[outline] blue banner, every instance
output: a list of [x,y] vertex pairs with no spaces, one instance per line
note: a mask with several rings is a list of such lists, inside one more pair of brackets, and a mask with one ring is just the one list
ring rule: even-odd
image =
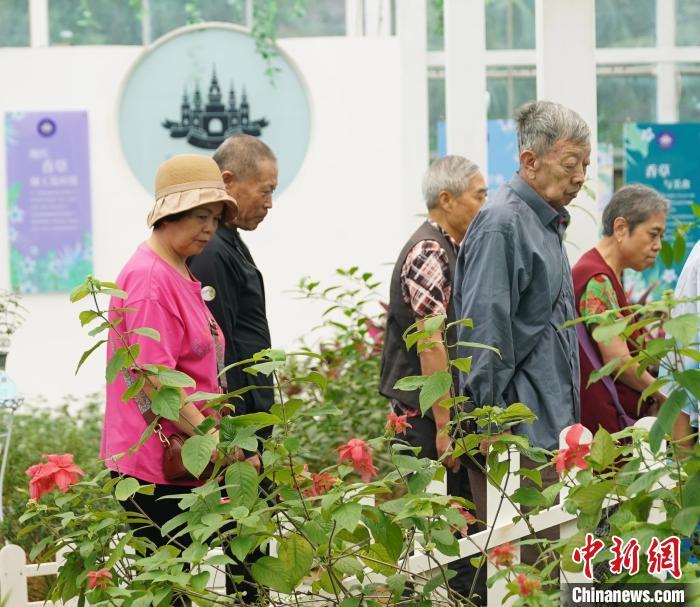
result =
[[[696,207],[700,185],[700,124],[694,123],[664,124],[642,123],[626,123],[623,130],[625,167],[624,178],[626,183],[640,183],[653,188],[668,199],[671,205],[667,222],[666,239],[662,253],[654,266],[643,273],[630,272],[625,275],[626,288],[632,288],[634,297],[638,297],[648,290],[657,298],[664,290],[674,288],[678,276],[688,254],[700,237],[700,227],[698,223],[696,213],[700,208]],[[679,229],[681,234],[675,235]]]

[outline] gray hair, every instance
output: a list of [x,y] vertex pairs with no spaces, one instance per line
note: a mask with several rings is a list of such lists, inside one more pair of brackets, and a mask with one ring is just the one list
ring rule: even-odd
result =
[[449,155],[438,159],[433,162],[423,178],[422,187],[423,196],[428,209],[433,209],[438,206],[440,192],[446,191],[455,196],[460,196],[468,187],[471,179],[479,170],[478,166],[470,160],[461,156]]
[[276,162],[276,157],[270,148],[258,138],[245,134],[237,134],[226,139],[218,148],[214,154],[213,158],[221,171],[228,170],[239,180],[246,180],[257,176],[259,163],[263,160],[272,160]]
[[590,129],[581,116],[573,110],[560,104],[548,101],[533,101],[525,104],[517,110],[515,118],[517,125],[519,151],[530,150],[539,156],[546,155],[556,142],[561,140],[570,141],[578,145],[584,145],[590,141]]
[[612,236],[614,232],[614,223],[616,218],[621,217],[627,222],[631,234],[636,227],[649,219],[651,215],[658,213],[667,214],[669,209],[669,202],[655,190],[642,184],[630,184],[622,187],[615,193],[605,208],[602,218],[604,236]]

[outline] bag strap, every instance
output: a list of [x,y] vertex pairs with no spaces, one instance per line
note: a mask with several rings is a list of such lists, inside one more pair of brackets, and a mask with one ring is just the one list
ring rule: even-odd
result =
[[[576,323],[576,331],[579,343],[594,370],[599,371],[603,366],[599,356],[583,323]],[[611,378],[607,375],[599,380],[607,390],[616,409],[621,429],[633,424],[636,420],[627,413],[621,405],[617,391]]]

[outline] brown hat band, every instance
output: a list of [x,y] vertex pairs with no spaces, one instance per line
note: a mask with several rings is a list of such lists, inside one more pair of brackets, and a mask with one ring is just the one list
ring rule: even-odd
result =
[[155,198],[158,199],[175,193],[197,189],[212,188],[220,189],[225,191],[225,186],[223,181],[216,181],[212,180],[210,181],[195,181],[176,184],[162,189],[156,192]]

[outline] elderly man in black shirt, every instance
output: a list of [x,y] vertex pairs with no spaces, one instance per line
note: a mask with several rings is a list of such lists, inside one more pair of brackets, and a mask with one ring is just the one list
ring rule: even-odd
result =
[[[253,354],[271,347],[270,333],[267,320],[263,279],[248,248],[241,238],[240,230],[254,230],[265,218],[272,205],[272,195],[277,185],[277,160],[270,148],[257,138],[247,135],[235,135],[224,141],[213,156],[220,169],[227,192],[238,202],[239,212],[233,223],[220,226],[215,236],[200,255],[192,258],[189,263],[192,273],[203,284],[203,296],[224,334],[226,343],[225,361],[227,365],[251,358]],[[251,385],[257,388],[242,394],[243,400],[235,402],[236,414],[267,412],[273,403],[272,379],[262,374],[254,375],[243,372],[243,365],[227,370],[228,385],[232,391]]]

